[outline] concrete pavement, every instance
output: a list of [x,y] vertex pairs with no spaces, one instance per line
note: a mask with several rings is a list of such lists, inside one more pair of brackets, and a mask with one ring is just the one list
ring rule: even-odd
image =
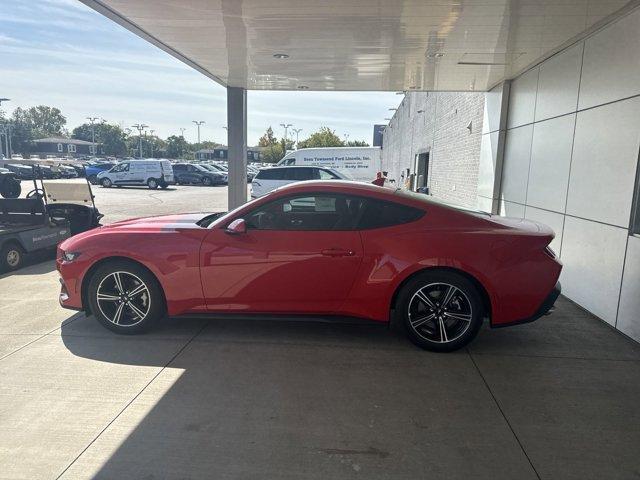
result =
[[[562,297],[555,313],[532,324],[497,330],[483,329],[469,349],[451,354],[421,352],[398,333],[379,326],[239,320],[166,319],[149,334],[133,337],[116,336],[90,319],[57,306],[58,282],[52,260],[0,277],[0,479],[229,478],[338,478],[397,479],[438,478],[537,479],[633,478],[640,474],[640,347]],[[137,215],[120,190],[98,191],[99,205],[112,218]],[[201,193],[196,187],[178,187],[154,212],[185,211]],[[140,191],[140,201],[149,212],[153,202]]]

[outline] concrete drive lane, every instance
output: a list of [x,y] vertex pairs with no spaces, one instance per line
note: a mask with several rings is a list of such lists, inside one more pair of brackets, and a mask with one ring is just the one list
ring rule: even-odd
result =
[[[640,347],[562,297],[555,314],[532,324],[492,331],[485,328],[469,349],[451,354],[434,354],[418,350],[399,333],[380,326],[239,320],[166,319],[149,334],[133,337],[116,336],[82,314],[62,310],[57,303],[58,282],[52,260],[31,265],[13,275],[0,276],[0,479],[160,478],[342,478],[398,479],[435,478],[486,479],[631,478],[640,470],[637,454],[640,436]],[[224,193],[197,187],[179,187],[165,192],[97,189],[99,206],[111,221],[128,217],[178,211],[223,210]],[[162,204],[152,199],[160,193]]]

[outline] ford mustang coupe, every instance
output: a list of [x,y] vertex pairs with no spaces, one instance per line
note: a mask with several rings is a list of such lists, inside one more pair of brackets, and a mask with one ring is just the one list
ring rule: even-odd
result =
[[127,220],[76,235],[60,244],[56,261],[62,283],[60,305],[93,314],[106,327],[118,333],[138,333],[148,328],[163,315],[209,314],[319,316],[325,319],[352,317],[379,322],[397,321],[403,325],[409,338],[421,348],[437,351],[453,351],[473,340],[485,318],[493,328],[532,321],[549,312],[560,292],[558,279],[562,266],[548,246],[555,234],[546,226],[530,221],[493,216],[446,205],[419,194],[358,183],[313,181],[288,185],[225,214],[186,214]]

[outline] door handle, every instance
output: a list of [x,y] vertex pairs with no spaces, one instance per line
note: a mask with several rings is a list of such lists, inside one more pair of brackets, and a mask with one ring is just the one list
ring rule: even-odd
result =
[[321,254],[325,256],[335,257],[354,256],[355,252],[352,250],[343,249],[339,248],[331,248],[329,249],[325,249],[321,251]]

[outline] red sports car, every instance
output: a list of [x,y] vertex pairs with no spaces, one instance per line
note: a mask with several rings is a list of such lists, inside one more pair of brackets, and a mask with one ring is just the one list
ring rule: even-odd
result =
[[546,226],[530,221],[493,216],[442,204],[427,196],[355,182],[301,182],[285,187],[225,214],[186,214],[127,220],[77,235],[60,244],[56,263],[62,278],[61,306],[93,313],[104,326],[118,333],[137,333],[150,326],[163,315],[219,314],[353,317],[380,322],[401,321],[410,339],[420,347],[438,351],[452,351],[472,341],[486,317],[494,328],[535,320],[549,311],[560,292],[558,279],[562,266],[548,246],[555,234]]

